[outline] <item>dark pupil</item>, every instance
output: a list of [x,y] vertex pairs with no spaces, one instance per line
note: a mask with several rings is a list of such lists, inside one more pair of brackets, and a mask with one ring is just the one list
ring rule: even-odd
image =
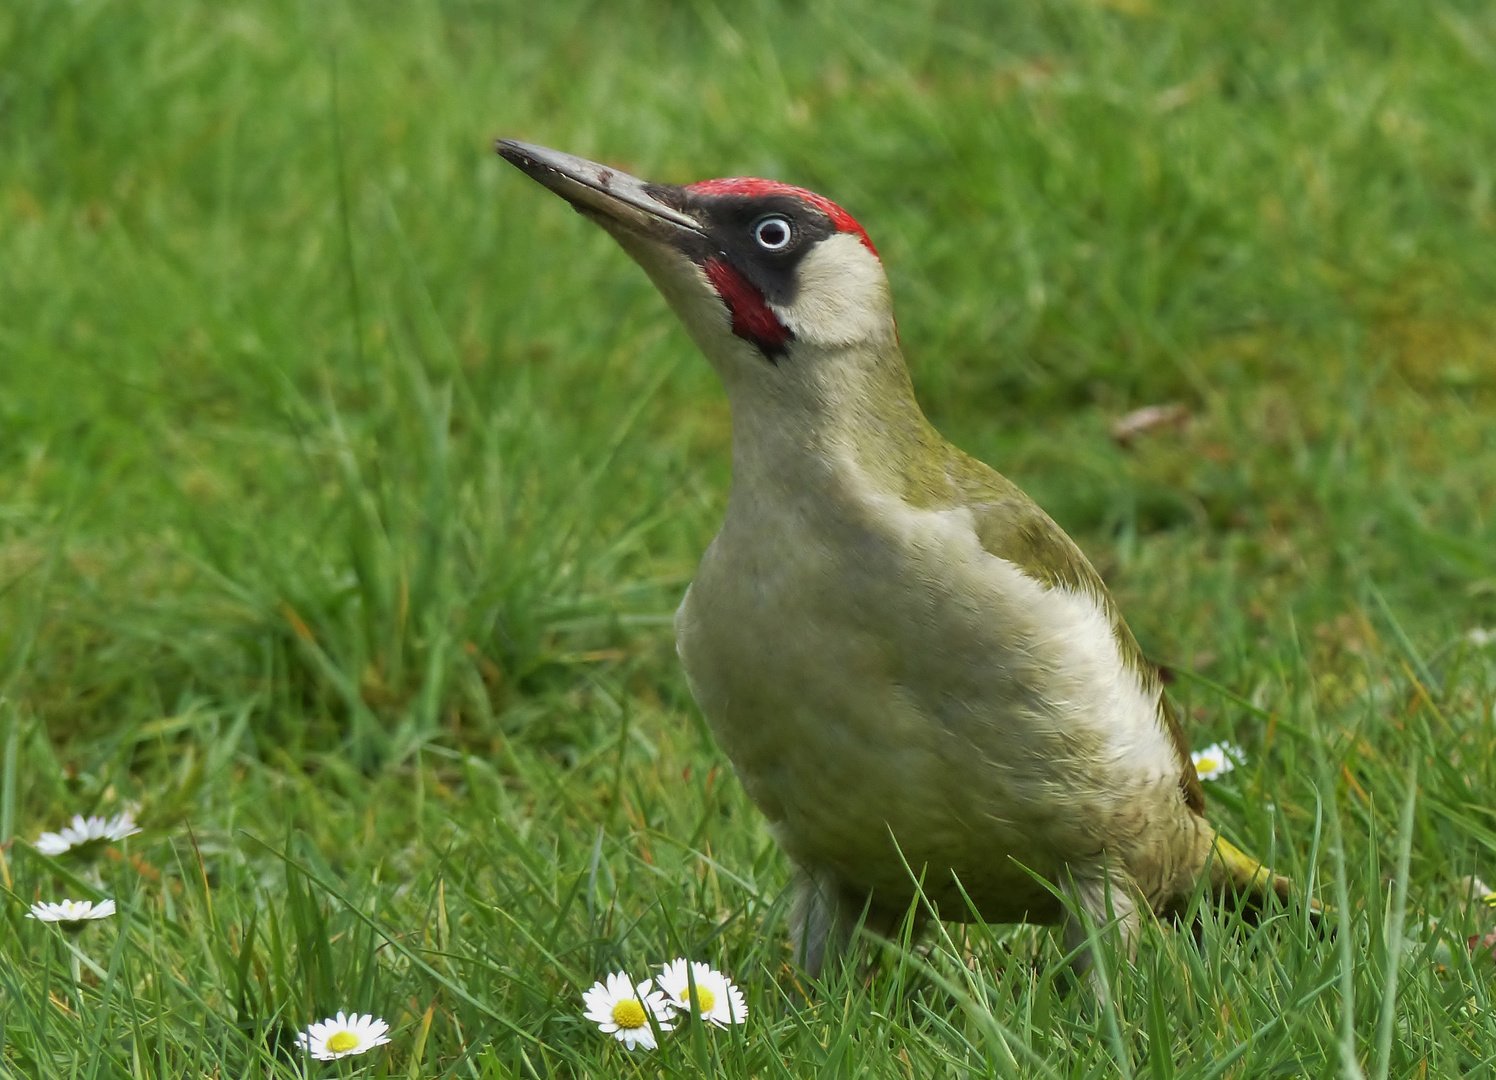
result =
[[787,241],[787,231],[782,223],[775,221],[766,223],[760,226],[759,233],[760,242],[769,247],[778,247]]

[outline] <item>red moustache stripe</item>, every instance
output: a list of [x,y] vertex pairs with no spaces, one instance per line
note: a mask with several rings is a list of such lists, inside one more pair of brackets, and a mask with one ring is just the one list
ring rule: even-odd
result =
[[778,320],[761,293],[730,265],[718,259],[708,259],[702,267],[710,282],[726,305],[732,317],[732,331],[738,336],[755,344],[767,354],[782,352],[793,334]]

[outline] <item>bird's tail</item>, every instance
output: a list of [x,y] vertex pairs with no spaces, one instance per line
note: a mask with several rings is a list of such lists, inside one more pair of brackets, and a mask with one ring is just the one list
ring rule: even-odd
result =
[[[1270,891],[1281,901],[1287,904],[1294,891],[1293,882],[1288,878],[1274,873],[1258,859],[1244,852],[1217,834],[1210,864],[1210,891],[1212,896],[1229,895],[1247,899],[1259,907]],[[1311,910],[1318,914],[1319,906],[1311,901]]]

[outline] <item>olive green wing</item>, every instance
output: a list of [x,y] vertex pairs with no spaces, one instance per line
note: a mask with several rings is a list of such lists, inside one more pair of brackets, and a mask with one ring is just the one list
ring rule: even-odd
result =
[[[1088,595],[1097,602],[1107,616],[1124,663],[1140,676],[1146,690],[1163,690],[1156,667],[1148,662],[1098,573],[1071,538],[1020,489],[988,467],[965,456],[950,470],[961,491],[962,501],[973,514],[979,539],[985,551],[1013,563],[1028,575],[1052,588],[1061,587]],[[1187,805],[1197,812],[1204,813],[1204,793],[1192,762],[1188,741],[1167,694],[1159,692],[1160,721],[1169,733],[1182,769],[1181,786]]]

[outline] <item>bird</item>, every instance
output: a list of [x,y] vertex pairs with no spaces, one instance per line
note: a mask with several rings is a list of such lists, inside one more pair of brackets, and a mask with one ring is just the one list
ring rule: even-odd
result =
[[612,235],[654,283],[724,384],[731,417],[731,486],[720,530],[705,551],[675,616],[676,647],[692,694],[717,741],[793,867],[790,931],[794,962],[813,977],[847,956],[859,930],[891,937],[911,912],[919,918],[1061,925],[1064,943],[1082,958],[1102,926],[1135,955],[1144,913],[1179,913],[1196,891],[1287,899],[1292,885],[1213,830],[1185,735],[1156,667],[1146,659],[1101,577],[1074,541],[1014,483],[944,440],[920,409],[902,352],[886,272],[873,240],[851,214],[825,196],[776,180],[735,176],[680,185],[648,182],[606,165],[522,141],[499,139],[496,152]]

